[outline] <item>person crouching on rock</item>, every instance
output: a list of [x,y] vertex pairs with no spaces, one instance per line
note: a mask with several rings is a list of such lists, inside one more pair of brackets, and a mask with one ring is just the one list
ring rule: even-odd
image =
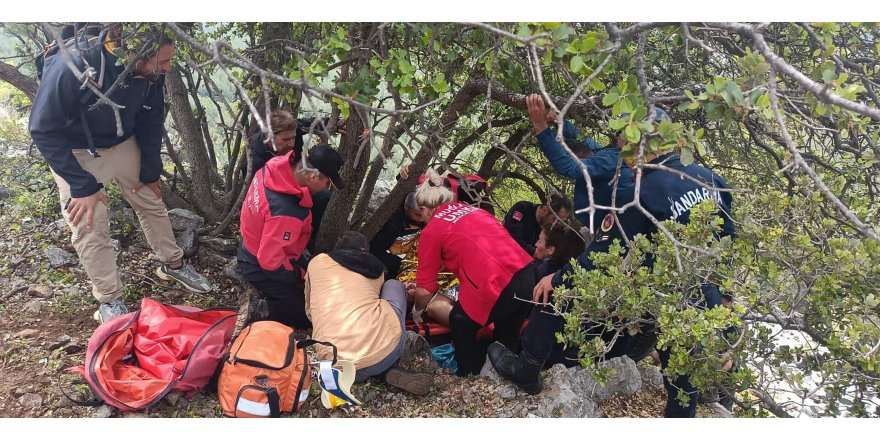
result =
[[[406,293],[404,285],[399,281],[392,279],[385,281],[385,267],[380,260],[368,252],[369,242],[362,234],[349,230],[339,238],[332,251],[314,257],[309,264],[305,281],[305,311],[313,325],[313,338],[334,344],[337,348],[339,359],[353,361],[356,368],[355,382],[360,382],[374,376],[381,376],[390,385],[418,395],[427,394],[434,380],[429,374],[411,372],[397,366],[405,349],[404,319],[406,308]],[[332,358],[331,347],[317,346],[319,359]]]
[[521,326],[531,307],[531,292],[535,283],[534,274],[530,265],[532,258],[514,240],[493,215],[484,210],[462,203],[453,203],[454,194],[443,185],[442,178],[430,169],[426,179],[416,190],[416,201],[427,223],[421,235],[418,251],[418,266],[415,285],[409,289],[415,300],[414,313],[421,313],[438,293],[437,276],[443,266],[460,280],[459,299],[448,316],[458,369],[457,375],[462,376],[479,373],[485,361],[485,348],[478,344],[476,336],[478,330],[489,323],[495,323],[494,338],[515,347]]

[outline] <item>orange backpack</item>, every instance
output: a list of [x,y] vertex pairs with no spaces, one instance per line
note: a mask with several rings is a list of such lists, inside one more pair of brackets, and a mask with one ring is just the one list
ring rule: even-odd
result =
[[311,368],[304,348],[318,343],[333,347],[333,363],[336,363],[336,347],[331,344],[308,339],[297,342],[292,328],[273,321],[257,321],[244,328],[234,341],[224,360],[218,383],[219,399],[224,415],[228,417],[280,417],[281,412],[296,412],[309,397]]

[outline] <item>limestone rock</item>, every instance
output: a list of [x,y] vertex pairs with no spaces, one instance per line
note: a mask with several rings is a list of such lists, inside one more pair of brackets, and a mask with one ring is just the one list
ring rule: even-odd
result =
[[179,208],[168,211],[169,218],[171,222],[172,228],[176,231],[184,231],[188,229],[199,229],[204,223],[204,218],[201,217],[187,210]]
[[43,304],[42,300],[38,299],[34,299],[26,303],[23,307],[23,309],[26,313],[34,315],[39,315],[42,311]]
[[39,394],[33,393],[23,394],[19,399],[19,403],[23,406],[27,408],[32,408],[36,409],[41,407],[43,403],[43,398]]
[[195,228],[187,228],[177,236],[177,243],[183,251],[184,258],[190,258],[197,254],[199,243],[197,233]]
[[205,246],[200,246],[198,254],[198,262],[201,267],[214,268],[222,270],[227,263],[228,257],[223,255],[221,255]]
[[544,391],[537,396],[538,400],[537,408],[532,408],[533,414],[541,417],[590,418],[597,417],[598,413],[596,402],[592,400],[579,388],[570,371],[561,364],[556,364],[548,371],[544,380]]
[[50,267],[54,269],[66,266],[77,264],[78,260],[76,256],[60,248],[54,246],[50,246],[43,251],[49,260]]
[[16,193],[15,190],[8,188],[0,186],[0,200],[10,199],[11,198],[15,197]]
[[40,331],[35,329],[24,329],[15,334],[15,337],[22,338],[30,338],[39,335]]
[[72,338],[68,335],[65,334],[58,337],[59,338],[48,347],[50,351],[62,348],[71,342]]
[[654,366],[647,366],[639,369],[643,387],[660,391],[664,388],[662,374],[659,368]]
[[[509,384],[505,384],[499,386],[496,390],[497,394],[504,400],[514,400],[517,396],[517,390],[515,385]],[[509,416],[515,417],[518,415],[514,413]]]
[[85,346],[75,341],[65,346],[60,350],[66,354],[74,354],[81,353],[85,351]]
[[613,369],[604,386],[600,386],[592,377],[589,372],[578,367],[573,369],[573,381],[577,389],[596,402],[601,402],[614,395],[619,394],[626,396],[633,396],[642,386],[640,373],[634,361],[626,356],[621,356],[603,362],[601,366]]
[[700,405],[697,412],[697,418],[734,418],[733,414],[730,412],[720,404],[716,402],[704,405]]
[[55,294],[52,288],[48,286],[42,285],[36,285],[30,287],[27,292],[28,295],[33,297],[45,299],[52,298]]
[[214,237],[203,237],[198,241],[206,247],[220,253],[226,253],[230,255],[236,251],[238,247],[238,241],[230,239]]
[[148,418],[150,417],[146,414],[142,412],[126,412],[128,413],[124,413],[123,418]]
[[91,416],[93,418],[108,418],[112,417],[115,409],[107,405],[102,405],[93,412]]

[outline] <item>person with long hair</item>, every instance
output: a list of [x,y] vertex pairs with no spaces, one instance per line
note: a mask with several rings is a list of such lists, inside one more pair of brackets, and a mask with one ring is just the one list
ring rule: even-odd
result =
[[479,329],[489,323],[495,323],[494,339],[515,347],[522,323],[530,309],[531,293],[535,283],[533,270],[530,265],[532,258],[516,242],[493,215],[482,209],[462,203],[455,203],[452,191],[444,186],[441,177],[435,172],[429,169],[426,180],[416,189],[415,201],[427,223],[420,238],[416,282],[408,287],[415,300],[414,312],[423,311],[438,292],[437,276],[443,266],[461,281],[458,301],[448,316],[459,376],[479,373],[485,362],[485,348],[478,343],[476,335]]

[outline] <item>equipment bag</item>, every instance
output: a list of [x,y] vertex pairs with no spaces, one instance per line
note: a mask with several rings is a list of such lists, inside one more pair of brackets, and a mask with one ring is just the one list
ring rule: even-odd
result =
[[123,411],[142,410],[154,404],[171,392],[181,392],[188,398],[206,385],[214,374],[225,352],[235,326],[237,310],[229,308],[217,308],[205,310],[187,306],[170,306],[145,297],[138,311],[114,317],[100,325],[89,339],[84,365],[67,369],[83,376],[95,395],[106,403]]
[[309,393],[311,369],[305,349],[315,343],[332,347],[333,358],[329,365],[336,364],[336,347],[329,343],[308,339],[297,342],[292,328],[274,321],[257,321],[244,328],[233,343],[224,359],[218,382],[219,399],[224,415],[228,417],[279,417],[282,412],[296,412],[308,398]]

